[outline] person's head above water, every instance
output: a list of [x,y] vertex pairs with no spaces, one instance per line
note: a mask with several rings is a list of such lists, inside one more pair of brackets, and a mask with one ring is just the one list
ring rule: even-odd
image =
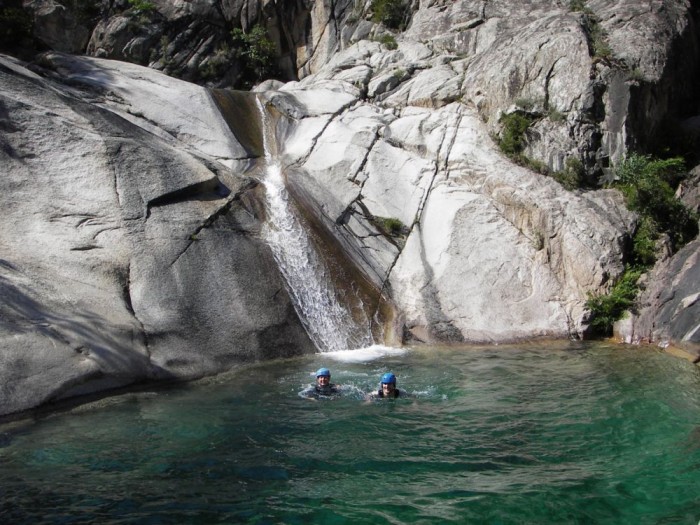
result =
[[325,387],[330,384],[330,376],[331,378],[330,370],[326,368],[319,368],[316,373],[316,382],[318,386]]
[[391,397],[395,395],[396,387],[396,376],[392,373],[389,372],[382,375],[380,381],[380,391],[384,397]]

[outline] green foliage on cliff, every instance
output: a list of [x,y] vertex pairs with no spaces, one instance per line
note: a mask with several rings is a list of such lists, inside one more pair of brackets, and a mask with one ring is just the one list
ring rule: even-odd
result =
[[552,177],[566,189],[570,191],[580,188],[584,185],[585,175],[585,169],[582,162],[578,158],[572,157],[566,161],[564,170],[552,173]]
[[632,154],[615,169],[616,181],[613,186],[619,188],[625,197],[628,208],[638,213],[640,217],[639,223],[633,238],[629,261],[621,279],[615,284],[608,295],[591,295],[585,305],[591,312],[591,328],[598,333],[607,334],[611,332],[613,323],[622,317],[625,311],[633,307],[635,298],[639,290],[637,283],[641,274],[655,263],[658,249],[658,241],[662,234],[667,234],[673,253],[698,235],[698,216],[675,197],[674,189],[686,175],[685,164],[682,158],[659,159],[646,155]]
[[408,234],[410,230],[397,218],[376,216],[372,216],[368,218],[385,236],[397,238],[402,237]]
[[276,46],[268,37],[264,27],[257,25],[247,33],[238,28],[232,30],[231,33],[234,53],[235,57],[241,61],[243,70],[243,83],[249,86],[272,75],[275,71],[274,62],[276,55]]
[[590,295],[584,306],[591,312],[591,319],[590,326],[594,333],[604,335],[611,335],[613,324],[623,316],[626,311],[632,309],[639,289],[637,283],[644,270],[638,269],[628,269],[607,295],[598,294]]
[[586,0],[571,0],[569,4],[569,9],[573,12],[577,12],[582,13],[582,26],[587,36],[592,57],[597,59],[608,60],[613,58],[612,50],[607,40],[607,35],[594,13],[586,4]]
[[639,253],[634,253],[639,263],[651,264],[648,246],[662,234],[668,234],[673,253],[694,238],[698,234],[697,216],[675,197],[675,188],[686,175],[685,164],[682,158],[658,159],[644,155],[632,154],[617,167],[616,174],[617,180],[615,184],[623,193],[629,208],[639,213],[642,219],[637,235],[645,237],[635,241],[639,246]]
[[406,28],[410,17],[410,4],[404,0],[374,0],[372,3],[373,21],[377,23],[381,23],[392,29],[403,30]]
[[127,0],[131,10],[136,14],[146,14],[154,12],[156,8],[155,4],[147,0]]
[[502,152],[511,157],[516,156],[521,154],[525,147],[525,135],[528,129],[535,120],[532,116],[518,112],[504,114],[499,121],[502,125],[502,131],[499,139],[498,144]]
[[396,40],[394,36],[390,34],[384,34],[379,37],[376,40],[385,46],[387,49],[392,50],[397,49],[398,45]]

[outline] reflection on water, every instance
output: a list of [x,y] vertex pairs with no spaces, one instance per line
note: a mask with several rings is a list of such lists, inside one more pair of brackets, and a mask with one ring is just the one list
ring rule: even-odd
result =
[[[632,348],[563,343],[558,345],[397,351],[377,349],[344,356],[318,355],[257,365],[195,385],[127,395],[40,420],[34,424],[0,428],[0,517],[4,523],[483,523],[699,523],[700,451],[696,443],[700,418],[700,377],[697,367],[661,353]],[[338,399],[314,402],[299,398],[297,393],[313,381],[312,371],[326,365],[347,394]],[[366,403],[363,394],[375,389],[381,373],[391,369],[412,398]]]

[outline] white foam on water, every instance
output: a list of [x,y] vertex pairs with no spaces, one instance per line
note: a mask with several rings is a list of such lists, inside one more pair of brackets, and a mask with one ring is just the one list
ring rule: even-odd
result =
[[387,356],[396,356],[405,354],[408,349],[392,347],[381,345],[373,345],[366,347],[357,349],[340,351],[324,352],[323,357],[327,357],[337,361],[348,363],[362,363],[372,361]]

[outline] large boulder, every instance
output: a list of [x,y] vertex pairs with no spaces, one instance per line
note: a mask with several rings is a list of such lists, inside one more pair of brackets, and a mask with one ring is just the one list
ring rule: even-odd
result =
[[136,66],[52,54],[42,61],[71,87],[41,77],[3,56],[0,61],[0,154],[4,168],[0,196],[5,216],[0,231],[0,283],[3,299],[0,309],[0,414],[14,413],[55,399],[157,379],[188,379],[219,372],[242,362],[314,350],[295,312],[269,248],[260,240],[256,182],[243,175],[249,156],[224,121],[206,90]]
[[33,14],[33,34],[43,44],[51,49],[69,53],[84,53],[92,30],[91,16],[95,15],[97,9],[89,4],[70,0],[61,2],[54,0],[25,0],[22,5]]
[[687,245],[675,255],[657,264],[646,280],[646,285],[638,300],[639,306],[635,313],[629,313],[627,318],[616,325],[617,336],[629,343],[651,343],[663,347],[674,346],[685,350],[695,355],[700,355],[700,241],[696,240]]

